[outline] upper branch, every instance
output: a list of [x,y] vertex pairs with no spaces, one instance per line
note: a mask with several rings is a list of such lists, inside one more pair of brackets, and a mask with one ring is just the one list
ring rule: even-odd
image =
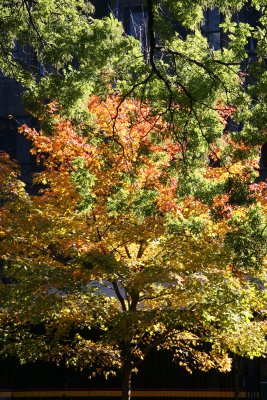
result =
[[173,94],[170,83],[169,82],[162,74],[156,66],[154,57],[156,48],[156,43],[154,29],[154,17],[153,4],[153,0],[147,0],[148,25],[148,29],[149,51],[149,61],[153,72],[157,75],[159,79],[163,81],[167,88],[170,94],[169,101],[169,109],[171,109],[171,107],[173,99]]

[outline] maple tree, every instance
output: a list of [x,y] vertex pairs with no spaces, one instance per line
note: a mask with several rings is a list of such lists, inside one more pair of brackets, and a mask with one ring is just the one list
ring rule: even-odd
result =
[[[24,95],[31,111],[41,122],[40,132],[25,126],[21,129],[32,143],[32,151],[43,170],[35,175],[36,195],[29,195],[19,177],[19,168],[6,156],[1,156],[0,171],[1,188],[0,229],[0,245],[3,267],[1,291],[1,353],[17,356],[22,363],[42,359],[92,370],[107,375],[122,372],[122,399],[129,399],[131,375],[152,349],[172,351],[174,359],[187,368],[229,370],[231,353],[252,357],[266,354],[265,292],[262,288],[266,279],[266,182],[256,183],[259,146],[266,142],[266,72],[262,73],[266,56],[266,8],[262,0],[248,2],[255,12],[260,10],[256,27],[235,20],[233,14],[249,4],[245,1],[147,1],[148,49],[141,49],[139,43],[125,34],[120,23],[113,16],[100,21],[93,18],[83,1],[37,1],[17,0],[0,4],[1,31],[6,39],[1,48],[0,65],[2,72],[13,76],[27,88]],[[211,49],[202,29],[205,7],[214,7],[225,16],[221,27],[228,44],[222,49]],[[24,46],[31,46],[44,73],[39,77],[34,68],[12,54],[16,39]],[[256,59],[252,64],[247,57],[248,38],[257,40]]]
[[[43,169],[35,175],[35,184],[40,186],[37,194],[29,196],[18,178],[18,170],[7,157],[2,158],[0,171],[5,195],[0,214],[1,253],[5,266],[3,275],[5,283],[1,285],[1,353],[18,357],[22,363],[42,359],[110,375],[120,372],[122,377],[122,399],[129,399],[131,395],[131,375],[152,349],[166,349],[172,352],[174,359],[189,370],[193,368],[229,370],[231,366],[231,353],[251,357],[266,354],[265,292],[261,288],[266,276],[266,183],[249,184],[255,165],[256,146],[246,146],[226,134],[206,148],[206,158],[188,170],[183,147],[170,128],[170,123],[154,112],[148,103],[133,99],[124,100],[117,94],[110,94],[104,101],[93,95],[88,100],[88,118],[76,125],[60,116],[60,109],[56,103],[49,104],[50,134],[24,126],[20,129],[32,143],[32,152]],[[224,131],[226,118],[235,112],[234,108],[217,103],[217,125]],[[211,165],[215,154],[222,164],[216,168]]]

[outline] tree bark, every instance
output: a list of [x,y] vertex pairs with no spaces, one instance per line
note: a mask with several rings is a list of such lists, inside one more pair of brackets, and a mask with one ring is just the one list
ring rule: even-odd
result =
[[132,372],[131,357],[131,348],[130,350],[129,348],[122,351],[122,367],[121,376],[122,382],[121,380],[122,390],[122,394],[121,399],[124,400],[130,400],[131,398],[131,376]]

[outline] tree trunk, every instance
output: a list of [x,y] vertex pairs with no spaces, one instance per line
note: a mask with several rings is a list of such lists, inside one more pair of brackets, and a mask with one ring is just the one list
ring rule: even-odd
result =
[[242,360],[238,359],[238,357],[236,356],[234,356],[233,361],[234,361],[233,365],[234,373],[234,382],[235,398],[236,400],[240,399],[240,377],[242,369],[242,364],[243,364]]
[[131,375],[132,371],[131,358],[131,349],[127,349],[122,352],[122,369],[121,376],[122,382],[121,380],[122,390],[122,397],[121,395],[122,400],[130,400],[131,398]]

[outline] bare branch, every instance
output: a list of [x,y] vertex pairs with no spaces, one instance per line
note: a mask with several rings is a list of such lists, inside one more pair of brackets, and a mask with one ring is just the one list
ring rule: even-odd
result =
[[122,307],[123,311],[127,311],[127,307],[126,306],[125,301],[121,293],[117,283],[116,281],[112,281],[111,283],[112,283],[114,290],[120,303]]

